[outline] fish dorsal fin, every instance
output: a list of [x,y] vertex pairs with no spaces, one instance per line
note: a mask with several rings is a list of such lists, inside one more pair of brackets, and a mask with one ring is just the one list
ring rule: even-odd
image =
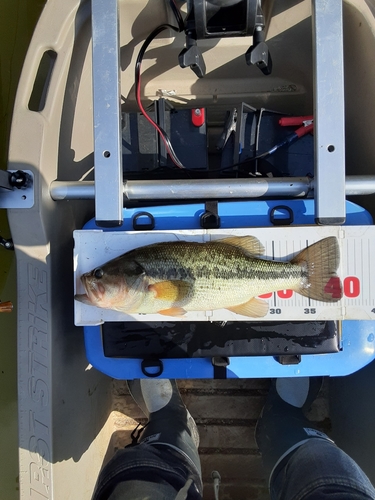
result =
[[246,303],[234,306],[227,309],[231,311],[244,316],[253,317],[263,317],[267,314],[268,310],[268,303],[261,299],[256,298],[252,298]]
[[149,285],[148,289],[154,293],[156,299],[168,301],[174,303],[184,299],[190,291],[191,287],[190,283],[182,280],[171,280],[167,281],[163,281],[153,284]]
[[229,237],[219,240],[215,241],[238,247],[253,255],[261,255],[265,253],[265,249],[261,242],[257,238],[253,236],[244,236],[240,237],[236,236],[231,236],[233,237]]

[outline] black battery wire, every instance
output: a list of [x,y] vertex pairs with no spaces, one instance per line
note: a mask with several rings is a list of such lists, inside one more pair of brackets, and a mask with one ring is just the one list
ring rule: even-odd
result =
[[[184,166],[177,156],[174,150],[169,137],[163,128],[150,117],[142,104],[141,95],[141,67],[144,56],[147,49],[153,40],[162,32],[166,30],[172,30],[177,33],[184,31],[185,27],[183,18],[174,0],[170,0],[170,6],[177,21],[178,27],[172,25],[167,23],[161,25],[154,29],[148,36],[140,48],[136,61],[135,70],[135,79],[136,101],[141,112],[147,120],[157,131],[165,145],[168,154],[175,165],[180,169],[189,170],[193,170],[198,173],[197,169],[190,169]],[[251,163],[256,160],[264,158],[276,151],[277,148],[285,144],[280,144],[263,153],[235,164],[217,169],[208,170],[207,174],[215,172],[223,172],[228,170],[241,171],[249,174],[248,170],[243,168],[246,164]]]
[[184,31],[184,22],[180,12],[175,3],[174,0],[170,0],[170,5],[178,23],[178,27],[176,27],[167,23],[159,26],[153,30],[143,43],[137,57],[135,69],[135,78],[136,100],[141,112],[147,120],[157,131],[160,137],[164,143],[168,154],[175,165],[181,169],[187,169],[178,158],[174,150],[169,137],[162,127],[149,116],[144,107],[141,100],[141,66],[146,50],[154,39],[162,32],[170,29],[178,33]]

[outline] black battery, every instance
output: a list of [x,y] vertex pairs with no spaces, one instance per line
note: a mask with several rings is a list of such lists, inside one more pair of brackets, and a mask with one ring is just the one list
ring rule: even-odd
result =
[[245,171],[252,175],[260,174],[274,176],[292,177],[297,176],[314,176],[314,139],[311,133],[279,148],[274,152],[259,159],[255,159],[289,138],[298,127],[283,126],[279,125],[279,120],[283,115],[271,111],[261,110],[250,111],[246,108],[246,113],[238,106],[238,113],[243,112],[242,120],[237,119],[238,126],[229,137],[222,151],[221,168],[229,167],[234,164],[236,169]]
[[[170,106],[166,100],[160,99],[153,104],[153,109],[147,113],[157,125],[161,131],[165,132],[178,159],[187,170],[208,170],[207,128],[204,109],[197,108],[179,110]],[[142,174],[142,179],[147,179],[147,174],[164,169],[174,170],[179,169],[168,154],[168,143],[163,139],[163,135],[141,113],[122,113],[122,138],[123,170],[125,178],[129,177],[129,173],[135,173]],[[197,109],[201,117],[200,121],[196,119]]]

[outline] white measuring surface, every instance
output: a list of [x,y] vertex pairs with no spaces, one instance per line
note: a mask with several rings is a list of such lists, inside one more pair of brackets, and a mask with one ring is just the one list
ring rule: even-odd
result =
[[[337,273],[342,282],[343,296],[340,301],[332,303],[321,302],[304,297],[290,290],[283,290],[260,296],[269,303],[268,314],[262,318],[253,318],[257,321],[278,320],[311,320],[375,319],[375,226],[293,226],[289,227],[256,228],[168,231],[164,230],[140,231],[120,231],[80,230],[74,231],[74,294],[86,293],[79,277],[84,273],[102,265],[110,260],[136,248],[154,243],[180,240],[202,242],[206,242],[233,236],[244,236],[249,235],[257,237],[265,248],[265,253],[261,258],[271,260],[288,261],[306,247],[328,236],[336,236],[340,250],[340,264]],[[240,315],[225,309],[206,311],[189,312],[181,317],[172,317],[156,314],[126,314],[89,305],[75,301],[75,325],[97,325],[107,321],[240,321],[252,321],[249,317]]]

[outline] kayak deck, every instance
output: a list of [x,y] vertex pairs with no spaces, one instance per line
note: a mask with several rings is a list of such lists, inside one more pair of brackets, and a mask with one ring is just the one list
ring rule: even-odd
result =
[[[34,177],[34,205],[29,209],[13,208],[8,212],[17,259],[18,287],[18,325],[20,498],[90,498],[100,467],[114,449],[110,439],[116,429],[113,410],[119,408],[117,394],[111,378],[93,368],[87,360],[82,329],[74,326],[73,295],[73,231],[82,227],[96,213],[93,196],[56,202],[51,196],[53,182],[91,181],[94,155],[90,1],[56,0],[46,4],[30,46],[19,85],[11,133],[8,169],[13,170],[30,170]],[[273,74],[266,78],[257,68],[247,66],[243,59],[249,40],[203,41],[202,45],[208,71],[206,78],[198,80],[190,70],[178,67],[177,56],[184,42],[184,35],[157,39],[143,65],[142,101],[153,100],[161,94],[176,92],[173,101],[177,107],[193,100],[191,107],[213,106],[209,124],[214,137],[212,148],[221,132],[227,110],[240,102],[249,103],[258,109],[265,107],[284,114],[307,115],[312,113],[313,91],[310,3],[287,2],[276,6],[268,31],[269,45],[275,63]],[[354,0],[344,4],[344,50],[346,86],[346,173],[350,176],[373,176],[373,160],[375,152],[372,129],[375,101],[370,99],[375,75],[374,17],[365,1]],[[139,2],[120,2],[121,46],[121,92],[125,99],[123,112],[135,112],[134,69],[137,50],[153,27],[169,19],[160,2]],[[207,478],[211,467],[224,475],[225,467],[213,465],[221,441],[211,442],[204,432],[219,433],[219,421],[207,423],[200,402],[207,397],[207,387],[186,380],[184,395],[203,432],[202,454]],[[240,391],[236,394],[243,403],[251,391],[266,391],[261,379],[253,383],[239,380],[209,382],[219,395],[229,387]],[[47,66],[45,93],[33,94],[34,84],[44,53]],[[263,478],[258,474],[259,461],[251,443],[248,455],[257,459],[252,478],[264,486]],[[355,198],[373,217],[375,213],[372,197]],[[223,451],[223,457],[231,456],[241,463],[243,452],[236,441],[231,452]],[[231,416],[226,414],[222,428],[232,428]],[[257,416],[255,412],[241,424],[252,424]],[[124,396],[127,406],[124,414],[130,414],[130,401]],[[231,496],[236,497],[234,481]],[[298,368],[287,367],[293,374]],[[254,406],[260,409],[260,398]],[[235,418],[242,419],[241,410]]]

